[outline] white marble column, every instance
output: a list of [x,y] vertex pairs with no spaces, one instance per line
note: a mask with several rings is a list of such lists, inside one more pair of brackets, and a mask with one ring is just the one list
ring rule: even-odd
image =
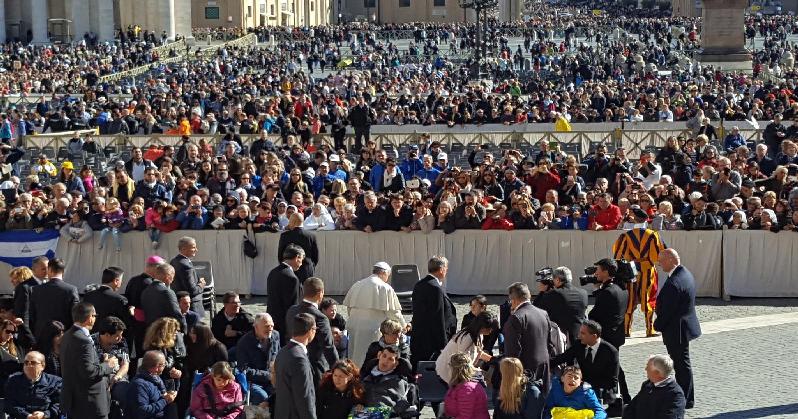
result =
[[32,26],[31,26],[33,38],[32,42],[35,44],[42,44],[49,43],[48,30],[48,9],[47,0],[30,0],[32,21],[31,20]]
[[114,7],[113,0],[97,0],[97,5],[98,27],[94,29],[98,36],[98,40],[101,42],[108,41],[113,41],[115,32],[114,23]]
[[72,24],[71,32],[73,36],[73,41],[78,41],[82,40],[85,34],[90,31],[90,14],[88,1],[84,0],[71,0],[71,5],[70,9]]
[[[161,19],[162,23],[160,26],[167,32],[168,40],[174,40],[176,32],[175,9],[175,0],[161,0],[160,4],[161,6]],[[159,40],[161,34],[157,32],[156,36]]]
[[6,27],[5,4],[5,0],[0,0],[0,43],[6,43]]

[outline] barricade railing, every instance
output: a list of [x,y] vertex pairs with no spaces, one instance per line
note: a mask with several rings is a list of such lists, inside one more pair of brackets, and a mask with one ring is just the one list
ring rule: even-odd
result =
[[[605,143],[613,150],[622,146],[629,157],[636,158],[644,150],[664,147],[668,136],[692,135],[682,124],[673,124],[671,128],[649,128],[621,129],[619,124],[615,128],[610,124],[596,124],[602,127],[588,128],[566,132],[556,132],[543,125],[521,125],[513,127],[492,124],[449,128],[445,126],[401,126],[379,125],[372,126],[370,138],[380,147],[386,146],[398,149],[407,144],[418,143],[422,136],[427,133],[433,141],[440,141],[448,150],[459,149],[455,145],[462,145],[462,156],[466,155],[468,150],[478,145],[487,144],[500,148],[530,148],[542,141],[558,143],[571,146],[585,156],[598,143]],[[102,146],[113,145],[119,147],[148,147],[153,144],[178,146],[181,142],[181,136],[176,134],[155,134],[151,135],[96,135],[94,140]],[[73,132],[25,136],[25,146],[65,148]],[[219,134],[197,134],[190,137],[195,145],[201,139],[216,147],[224,136]],[[760,142],[762,138],[762,129],[748,129],[741,127],[740,132],[747,141]],[[334,145],[330,134],[319,134],[312,137],[312,142],[317,145],[327,144]],[[259,134],[241,135],[242,143],[248,146],[260,138]],[[269,134],[266,138],[278,146],[286,144],[281,135]],[[354,135],[348,132],[344,141],[350,148],[354,143]]]
[[[170,43],[154,48],[153,52],[158,54],[159,59],[150,63],[130,69],[125,71],[114,73],[100,77],[99,82],[104,83],[117,81],[128,78],[134,78],[148,72],[153,69],[157,68],[161,65],[182,60],[187,53],[187,48],[185,40],[181,40]],[[169,56],[171,51],[175,51],[177,55],[173,57]]]
[[257,45],[257,34],[251,33],[224,43],[202,49],[194,54],[194,58],[199,59],[209,59],[215,56],[220,48],[241,47]]

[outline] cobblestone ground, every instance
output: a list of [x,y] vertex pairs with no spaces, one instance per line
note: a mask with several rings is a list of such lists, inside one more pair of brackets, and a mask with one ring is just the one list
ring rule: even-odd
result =
[[[798,394],[790,383],[798,374],[795,352],[798,333],[798,322],[770,327],[756,327],[755,323],[748,329],[725,332],[703,336],[692,343],[691,347],[696,389],[696,407],[687,413],[687,418],[740,419],[763,418],[798,418]],[[697,301],[697,310],[700,321],[704,323],[733,318],[743,318],[771,314],[794,312],[798,309],[798,299],[734,299],[730,302],[714,299],[704,298]],[[635,394],[645,379],[644,366],[649,355],[656,353],[666,353],[664,345],[658,339],[621,348],[621,360],[631,392]],[[244,308],[251,312],[265,311],[265,297],[244,299]],[[454,297],[459,319],[468,311],[468,297]],[[492,311],[497,312],[496,304],[502,301],[501,297],[489,297]],[[634,330],[643,330],[642,318],[638,312]],[[421,418],[433,418],[432,410],[426,407]],[[339,302],[344,297],[334,296]],[[345,316],[347,310],[339,309]]]

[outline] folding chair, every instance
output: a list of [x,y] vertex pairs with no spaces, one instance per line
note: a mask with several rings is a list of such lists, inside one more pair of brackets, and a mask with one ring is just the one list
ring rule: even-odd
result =
[[416,282],[420,279],[420,277],[417,265],[394,265],[392,268],[391,285],[399,298],[403,313],[412,311],[412,292]]
[[419,361],[417,370],[416,381],[418,388],[419,403],[421,407],[429,403],[431,407],[438,405],[444,401],[448,388],[447,384],[439,378],[435,370],[435,361]]
[[206,282],[202,295],[203,307],[211,312],[211,319],[216,313],[215,286],[211,262],[207,261],[193,261],[193,265],[198,278],[205,278]]

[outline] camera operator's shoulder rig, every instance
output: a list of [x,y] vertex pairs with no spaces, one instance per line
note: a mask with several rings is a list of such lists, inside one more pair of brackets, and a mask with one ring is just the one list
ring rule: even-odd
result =
[[[636,282],[640,269],[637,262],[633,261],[628,261],[624,259],[616,259],[615,261],[617,268],[612,280],[611,281],[624,288],[627,283]],[[579,276],[580,285],[583,286],[590,284],[597,284],[600,282],[595,275],[597,268],[596,266],[589,266],[584,269],[585,275]]]
[[536,277],[537,275],[536,281],[552,288],[554,287],[553,276],[552,274],[554,270],[550,267],[545,267],[535,272]]

